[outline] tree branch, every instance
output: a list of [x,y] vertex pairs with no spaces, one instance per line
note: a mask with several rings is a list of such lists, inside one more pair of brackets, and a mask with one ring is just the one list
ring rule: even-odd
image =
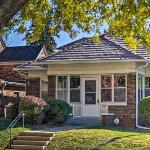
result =
[[28,0],[0,0],[0,29],[1,29],[6,26],[7,26],[7,23],[14,17],[16,13],[20,11],[20,9],[24,6],[27,1]]

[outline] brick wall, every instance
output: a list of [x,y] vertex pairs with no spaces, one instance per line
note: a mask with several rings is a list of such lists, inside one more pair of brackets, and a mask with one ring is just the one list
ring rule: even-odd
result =
[[128,73],[127,80],[127,106],[109,106],[108,109],[109,113],[115,113],[115,117],[119,118],[120,122],[120,125],[126,127],[133,127],[133,129],[136,125],[136,74],[134,73],[130,73],[129,75]]
[[21,80],[25,80],[26,76],[25,74],[19,74],[18,72],[13,70],[13,68],[17,67],[19,64],[17,65],[0,65],[0,72],[1,70],[0,75],[0,79],[2,79],[8,81],[15,81],[13,82]]
[[32,79],[27,79],[26,82],[26,95],[30,95],[40,97],[40,78],[34,78]]
[[48,76],[48,95],[50,99],[55,99],[56,85],[56,76],[52,75],[53,76]]

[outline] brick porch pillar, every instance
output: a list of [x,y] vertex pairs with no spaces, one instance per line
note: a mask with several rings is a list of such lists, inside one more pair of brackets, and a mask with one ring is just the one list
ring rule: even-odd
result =
[[136,126],[136,74],[134,73],[129,73],[127,76],[127,106],[109,106],[108,109],[109,113],[114,113],[116,118],[119,118],[120,122],[119,124],[122,126],[126,127],[130,127],[135,128]]
[[50,75],[52,76],[48,76],[48,97],[51,99],[55,99],[56,97],[55,98],[56,88],[56,76],[54,75]]

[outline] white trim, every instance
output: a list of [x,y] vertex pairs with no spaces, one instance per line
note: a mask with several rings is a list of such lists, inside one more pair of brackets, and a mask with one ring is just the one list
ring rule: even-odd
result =
[[115,59],[117,60],[71,60],[65,61],[67,60],[63,61],[62,60],[60,61],[61,60],[47,61],[37,62],[33,62],[33,64],[68,64],[83,63],[96,63],[107,62],[111,62],[109,63],[114,62],[146,62],[146,60],[142,59],[137,59],[123,60],[117,59],[119,60]]
[[[43,46],[36,59],[34,60],[38,60],[40,55],[45,49],[44,50],[45,46]],[[45,55],[45,52],[44,53]]]
[[32,71],[41,70],[47,70],[47,68],[42,67],[38,66],[35,68],[25,68],[27,67],[23,68],[24,67],[20,68],[13,68],[14,71],[30,71],[34,70]]
[[[99,76],[97,75],[93,75],[95,76],[91,75],[87,76],[89,77],[83,77],[82,80],[82,88],[81,86],[82,92],[82,116],[87,116],[84,112],[85,107],[91,107],[89,106],[93,107],[93,106],[97,108],[98,114],[95,116],[100,116],[100,102],[97,102],[97,101],[99,97],[99,79],[98,81],[99,77],[98,79]],[[87,104],[86,106],[85,101],[85,95],[84,97],[85,93],[85,81],[88,80],[95,80],[96,82],[96,92],[93,93],[96,93],[96,104]]]
[[[112,74],[101,74],[101,76],[104,75],[110,75],[111,77],[111,81],[112,83],[111,88],[102,88],[100,83],[100,90],[103,89],[111,89],[112,95],[112,100],[110,101],[106,101],[108,102],[102,101],[100,100],[102,104],[114,105],[118,105],[122,106],[120,105],[126,106],[127,104],[127,75],[126,73],[116,73]],[[114,92],[115,88],[117,89],[121,88],[119,89],[125,89],[125,101],[123,102],[115,102],[114,98],[115,98]],[[124,87],[115,87],[114,82],[114,74],[121,74],[125,76],[125,84],[126,86]]]
[[58,80],[58,76],[56,76],[55,81],[56,85],[55,83],[55,98],[58,99],[57,94],[58,81],[56,80]]
[[68,74],[67,79],[67,102],[70,103],[70,76]]

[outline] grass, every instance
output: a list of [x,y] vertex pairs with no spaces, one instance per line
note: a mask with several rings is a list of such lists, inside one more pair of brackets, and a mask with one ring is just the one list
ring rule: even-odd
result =
[[[11,122],[12,120],[7,119],[3,118],[0,118],[0,150],[4,150],[7,146],[9,143],[10,136],[8,135],[10,135],[9,132],[6,132],[4,133],[5,130]],[[18,123],[12,130],[12,137],[14,137],[21,133],[23,131],[29,129],[27,128],[22,128],[20,123]]]
[[57,150],[150,150],[150,133],[141,132],[135,131],[137,130],[132,130],[121,128],[112,128],[108,129],[100,128],[94,128],[92,129],[79,129],[67,131],[63,131],[56,134],[56,135],[48,147],[48,150],[52,150],[50,149]]

